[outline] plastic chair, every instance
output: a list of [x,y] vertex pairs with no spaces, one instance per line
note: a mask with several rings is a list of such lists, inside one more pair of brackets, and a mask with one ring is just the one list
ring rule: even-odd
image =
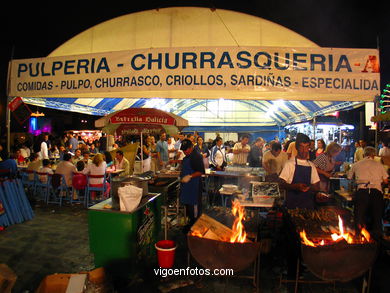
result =
[[[63,199],[64,197],[69,199],[70,189],[66,184],[66,180],[63,174],[48,174],[48,177],[51,177],[50,181],[51,183],[49,187],[49,191],[47,199],[47,204],[52,203],[59,204],[61,207]],[[62,195],[65,193],[65,196]]]
[[[105,199],[103,199],[107,191],[106,185],[107,181],[106,173],[103,175],[96,175],[88,174],[87,176],[87,180],[86,201],[86,207],[88,207],[101,201]],[[90,180],[91,178],[96,179],[103,179],[103,180],[102,184],[92,184],[91,186]],[[97,193],[100,192],[101,194],[101,199],[96,199],[98,198]]]
[[21,175],[21,178],[23,186],[27,191],[28,192],[32,192],[32,194],[34,197],[36,192],[35,179],[35,171],[31,170],[24,169],[20,171]]
[[[48,175],[53,175],[46,172],[35,172],[35,180],[34,178],[35,184],[35,192],[37,196],[38,194],[38,199],[42,200],[46,202],[49,195],[49,192],[51,184],[51,178],[53,177]],[[44,177],[42,176],[46,176],[46,181],[41,181],[41,177]],[[41,197],[39,196],[40,194],[41,196]]]
[[74,173],[73,176],[72,181],[72,185],[73,193],[78,193],[77,194],[77,199],[73,197],[76,194],[72,194],[70,197],[70,202],[71,204],[76,203],[83,203],[87,207],[86,199],[87,187],[87,176],[84,174],[78,173]]

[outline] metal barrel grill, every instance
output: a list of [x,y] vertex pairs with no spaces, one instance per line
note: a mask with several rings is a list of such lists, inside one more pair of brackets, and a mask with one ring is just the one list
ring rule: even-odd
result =
[[[317,277],[325,281],[334,281],[347,282],[361,276],[371,268],[377,258],[378,250],[378,244],[372,240],[359,243],[348,243],[343,239],[338,241],[328,241],[323,245],[312,246],[301,242],[300,245],[302,260],[310,271]],[[345,227],[352,227],[352,216],[348,210],[339,207],[329,206],[316,211],[303,210],[289,211],[291,221],[296,232],[304,230],[308,233],[308,238],[313,239],[331,239],[330,234],[323,231],[324,226],[329,227],[337,226],[338,216],[345,220]]]
[[244,270],[254,262],[260,251],[260,242],[254,242],[234,243],[197,237],[188,234],[187,239],[188,247],[191,254],[197,262],[205,268],[210,269],[232,269],[236,272]]
[[377,243],[355,244],[349,244],[343,241],[330,245],[320,246],[314,247],[301,244],[301,250],[303,262],[307,265],[307,267],[314,275],[323,280],[334,281],[347,282],[361,276],[373,266],[377,256]]

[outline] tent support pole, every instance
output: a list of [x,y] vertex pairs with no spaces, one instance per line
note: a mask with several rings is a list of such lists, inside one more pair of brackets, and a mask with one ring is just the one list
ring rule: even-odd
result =
[[11,147],[10,143],[11,137],[11,112],[9,106],[9,105],[11,101],[11,97],[7,96],[6,116],[6,120],[7,136],[7,152],[10,153],[10,149]]
[[141,173],[145,172],[143,170],[143,132],[141,131],[140,135],[140,139],[141,155]]
[[313,140],[316,141],[316,116],[314,116],[313,119]]

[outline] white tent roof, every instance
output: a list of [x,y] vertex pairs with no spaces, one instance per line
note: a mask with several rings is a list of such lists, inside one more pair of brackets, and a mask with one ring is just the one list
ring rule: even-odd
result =
[[[138,50],[156,48],[203,47],[237,47],[246,46],[296,47],[319,48],[316,44],[302,36],[282,26],[258,17],[232,11],[217,9],[186,7],[173,7],[139,12],[121,16],[97,25],[77,35],[53,51],[48,57],[55,57],[127,50]],[[83,93],[76,93],[62,97],[55,96],[47,98],[24,97],[25,102],[40,106],[99,115],[103,115],[130,107],[152,107],[177,114],[188,120],[191,125],[282,125],[309,119],[314,116],[362,105],[356,98],[353,102],[343,100],[338,97],[337,101],[317,101],[305,97],[306,101],[292,101],[288,97],[288,93],[281,96],[282,102],[275,98],[271,101],[265,98],[251,99],[237,91],[225,91],[223,96],[210,101],[204,92],[183,90],[179,95],[172,91],[163,94],[143,91],[115,94],[108,92],[106,96]],[[191,99],[181,99],[187,95]]]

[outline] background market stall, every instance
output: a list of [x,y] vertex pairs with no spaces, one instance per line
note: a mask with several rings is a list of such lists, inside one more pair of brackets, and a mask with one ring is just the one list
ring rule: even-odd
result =
[[[171,135],[175,135],[182,129],[188,125],[188,121],[175,114],[152,108],[130,108],[119,111],[117,111],[95,121],[95,126],[98,128],[102,128],[102,131],[108,134],[116,136],[140,136],[141,152],[141,165],[142,167],[143,155],[143,135],[159,135],[163,131]],[[137,149],[130,154],[125,155],[127,159],[131,160],[133,166]]]

